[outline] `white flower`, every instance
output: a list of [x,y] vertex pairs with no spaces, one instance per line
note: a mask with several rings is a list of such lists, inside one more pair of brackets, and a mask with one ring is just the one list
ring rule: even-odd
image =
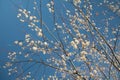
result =
[[10,71],[8,74],[9,75],[11,75]]
[[44,49],[42,49],[43,54],[46,54],[46,50]]
[[30,39],[31,38],[29,38],[25,39],[26,42],[29,43]]
[[61,55],[62,58],[65,59],[65,55]]
[[5,65],[7,66],[5,67],[9,67],[13,65],[9,62],[8,61]]
[[86,40],[84,43],[82,40],[82,47],[85,48],[88,46],[89,46],[90,43],[91,42]]
[[19,46],[22,46],[24,44],[21,42],[19,42]]
[[30,20],[34,20],[32,19],[35,17],[31,16],[29,18]]
[[85,51],[81,51],[81,54],[82,56],[87,54],[87,52]]
[[89,46],[90,42],[91,41],[87,41],[86,44],[86,46]]
[[79,44],[79,40],[75,38],[74,39],[76,44],[78,45]]
[[21,12],[24,10],[20,9],[17,11]]
[[51,1],[51,5],[54,5],[54,1]]
[[33,7],[34,10],[36,10],[36,7]]
[[20,43],[18,41],[14,41],[15,45],[16,44]]
[[50,13],[53,13],[55,11],[51,8],[48,9]]
[[60,29],[63,27],[59,25],[58,26],[57,24],[57,28]]
[[25,22],[25,20],[21,19],[20,20],[21,22]]
[[86,61],[86,56],[85,55],[80,58],[84,61]]
[[17,16],[17,18],[21,17],[21,16],[20,12]]
[[49,12],[52,12],[52,9],[50,8],[48,8]]
[[36,43],[32,40],[31,43],[32,44]]
[[90,9],[92,9],[92,5],[90,5]]
[[45,44],[43,45],[48,46],[48,43],[46,42],[43,43]]
[[74,5],[76,5],[82,2],[80,1],[82,0],[73,0]]
[[38,32],[38,36],[42,37],[43,33],[42,35],[42,32]]
[[52,6],[48,3],[47,6],[48,7]]
[[93,79],[94,75],[94,74],[90,72],[90,75]]
[[93,70],[93,71],[96,75],[97,71],[97,70]]
[[70,13],[70,11],[68,10],[65,11],[68,13]]
[[26,38],[30,37],[30,35],[28,34],[26,34],[25,37]]
[[75,44],[74,41],[71,41],[71,45],[73,46]]
[[25,58],[29,56],[29,54],[25,54],[24,56]]
[[77,49],[78,48],[75,42],[73,41],[71,41],[71,46],[73,46],[73,48]]
[[32,48],[35,52],[38,48],[36,46],[33,46]]

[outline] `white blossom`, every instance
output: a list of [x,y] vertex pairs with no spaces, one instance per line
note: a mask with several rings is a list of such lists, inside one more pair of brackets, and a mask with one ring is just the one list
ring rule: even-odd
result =
[[18,43],[20,47],[21,46],[23,45],[23,42],[20,42]]
[[38,32],[38,36],[42,37],[43,36],[42,32]]
[[35,51],[37,51],[39,49],[35,46],[34,46],[31,48]]

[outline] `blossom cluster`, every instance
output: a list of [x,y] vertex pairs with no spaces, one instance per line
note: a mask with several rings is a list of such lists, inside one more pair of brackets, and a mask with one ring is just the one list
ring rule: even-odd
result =
[[[96,10],[98,8],[102,8],[103,4],[109,4],[108,8],[115,12],[119,13],[119,6],[117,5],[110,4],[108,0],[104,0],[99,3],[93,2],[89,0],[71,0],[67,0],[63,3],[59,5],[63,12],[56,12],[55,2],[54,0],[50,0],[44,7],[44,9],[48,9],[48,14],[51,13],[55,13],[55,15],[51,15],[50,17],[51,19],[48,18],[49,22],[45,20],[46,16],[41,15],[41,10],[43,6],[41,6],[42,2],[40,3],[34,0],[34,5],[37,5],[31,8],[35,9],[34,10],[33,12],[26,9],[19,8],[17,18],[22,22],[27,23],[27,28],[31,29],[31,33],[27,33],[26,29],[25,39],[21,40],[18,40],[14,41],[15,46],[21,50],[10,52],[8,53],[8,57],[9,61],[2,67],[4,68],[8,68],[8,73],[9,75],[16,74],[15,77],[17,74],[16,80],[35,80],[39,78],[39,79],[44,80],[79,80],[87,80],[91,79],[98,80],[109,80],[107,79],[113,80],[117,80],[120,67],[119,69],[120,58],[119,60],[120,54],[119,56],[120,50],[120,45],[119,47],[120,42],[119,33],[120,29],[120,25],[112,23],[113,20],[117,21],[116,17],[111,14],[107,15],[108,11],[104,10],[104,9],[100,11]],[[39,13],[39,16],[43,19],[39,19],[38,15]],[[69,8],[68,4],[72,6]],[[41,7],[37,7],[38,4]],[[52,73],[48,73],[49,70]],[[103,14],[101,15],[99,17],[99,14]],[[114,27],[110,25],[115,25]],[[36,78],[36,75],[40,75],[38,76]],[[45,68],[44,70],[41,68]]]

